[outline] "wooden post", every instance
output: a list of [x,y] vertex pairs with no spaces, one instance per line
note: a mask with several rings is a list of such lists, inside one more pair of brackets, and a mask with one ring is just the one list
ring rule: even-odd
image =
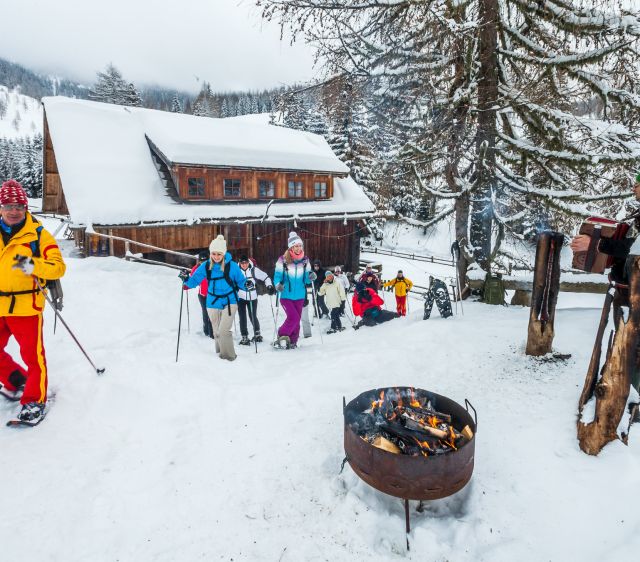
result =
[[533,285],[526,351],[526,355],[539,356],[546,355],[552,351],[552,344],[554,336],[554,324],[555,312],[560,282],[560,254],[564,237],[561,233],[547,231],[539,234],[536,253]]
[[579,418],[577,426],[577,433],[580,447],[586,454],[597,455],[607,443],[619,438],[617,429],[624,413],[629,392],[631,370],[637,367],[637,352],[640,341],[640,256],[631,256],[627,259],[631,261],[629,294],[629,312],[626,323],[623,314],[614,312],[614,325],[615,333],[609,344],[600,379],[596,382],[593,394],[596,400],[594,420],[585,423]]

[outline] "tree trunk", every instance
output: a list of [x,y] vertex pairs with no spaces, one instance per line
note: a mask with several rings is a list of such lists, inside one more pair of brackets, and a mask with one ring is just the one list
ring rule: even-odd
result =
[[[445,175],[449,192],[460,192],[459,182],[460,176],[458,166],[461,158],[468,121],[469,105],[465,102],[460,102],[453,108],[450,118],[447,151],[447,162],[445,170]],[[460,247],[460,254],[457,266],[458,272],[460,298],[466,297],[471,291],[465,291],[467,270],[471,262],[469,254],[466,249],[469,242],[469,223],[470,201],[468,191],[460,194],[455,203],[455,235]],[[465,37],[461,35],[455,40],[453,49],[456,55],[455,64],[455,77],[452,85],[451,94],[456,90],[467,86],[470,78],[465,63],[467,49],[472,47],[468,45]],[[454,20],[461,23],[466,20],[466,13],[464,8],[457,7],[451,15]]]
[[492,195],[495,189],[495,166],[496,160],[495,149],[497,129],[498,71],[497,44],[498,0],[479,0],[479,7],[481,30],[479,34],[479,57],[480,67],[478,81],[478,128],[476,138],[476,172],[475,187],[472,200],[472,209],[470,229],[470,241],[474,249],[476,260],[482,268],[488,271],[491,252],[491,235],[494,211],[493,213]]
[[554,335],[554,326],[555,312],[560,283],[560,256],[564,236],[556,232],[543,232],[538,235],[533,285],[526,351],[526,355],[539,356],[545,355],[551,352]]
[[594,419],[586,424],[579,418],[577,426],[577,433],[580,447],[586,454],[597,455],[607,443],[619,438],[617,429],[624,413],[629,392],[630,376],[631,370],[636,368],[638,347],[640,340],[640,256],[629,256],[632,263],[630,281],[630,302],[628,318],[626,323],[622,314],[614,314],[615,335],[608,349],[601,376],[595,386],[594,393],[596,402]]

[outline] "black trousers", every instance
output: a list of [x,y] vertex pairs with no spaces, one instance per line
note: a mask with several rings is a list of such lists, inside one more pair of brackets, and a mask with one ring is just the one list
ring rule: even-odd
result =
[[248,315],[254,330],[254,335],[261,333],[260,332],[260,327],[257,315],[257,299],[250,301],[238,299],[238,313],[240,325],[240,332],[242,336],[248,336],[248,330],[247,317]]
[[206,302],[206,296],[198,294],[198,299],[200,303],[202,311],[203,323],[203,331],[206,336],[213,338],[213,331],[210,319],[207,311]]
[[331,329],[333,329],[338,330],[342,328],[342,326],[340,318],[340,313],[341,309],[340,307],[336,307],[331,309],[330,318],[331,316]]

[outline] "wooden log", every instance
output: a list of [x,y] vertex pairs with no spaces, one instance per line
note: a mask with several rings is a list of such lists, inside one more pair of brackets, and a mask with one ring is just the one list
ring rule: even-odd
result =
[[435,417],[442,421],[442,422],[450,424],[452,420],[451,416],[431,409],[411,406],[403,406],[404,410],[409,413],[414,413],[421,417]]
[[[427,434],[438,439],[447,439],[449,436],[449,432],[438,428],[434,428],[430,426],[421,424],[413,420],[409,417],[405,417],[405,428],[418,434],[422,433]],[[420,438],[420,434],[415,437]]]
[[373,446],[378,448],[389,452],[395,454],[400,454],[401,452],[399,447],[389,440],[380,435],[375,437],[372,443]]
[[606,327],[608,323],[613,297],[614,290],[612,287],[607,294],[604,303],[594,345],[583,388],[579,401],[578,408],[579,414],[581,414],[584,406],[592,397],[600,368],[602,343]]
[[607,443],[619,438],[617,429],[624,413],[629,392],[630,371],[636,368],[638,347],[640,340],[640,256],[629,256],[628,261],[630,276],[630,284],[629,312],[626,322],[622,314],[618,314],[614,323],[615,334],[607,352],[607,356],[600,378],[595,385],[594,394],[596,402],[594,419],[586,424],[578,419],[577,432],[580,447],[586,454],[597,455]]
[[543,232],[538,235],[538,239],[535,262],[534,279],[527,339],[526,355],[541,356],[551,352],[554,335],[554,325],[555,311],[559,289],[560,273],[560,254],[564,237],[561,233],[553,232]]
[[470,441],[473,438],[474,434],[470,427],[468,425],[463,428],[463,429],[461,433],[463,437]]

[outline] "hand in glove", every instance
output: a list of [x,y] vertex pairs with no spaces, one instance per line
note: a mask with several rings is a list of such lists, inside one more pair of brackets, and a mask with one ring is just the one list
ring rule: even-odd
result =
[[280,283],[275,286],[276,291],[281,292],[284,290],[284,285],[282,283]]
[[267,287],[267,291],[269,295],[274,295],[276,291],[275,287],[272,285],[270,285]]
[[309,274],[309,278],[311,281],[315,281],[317,278],[317,276],[315,272],[310,272]]
[[255,288],[255,283],[251,280],[246,280],[245,283],[245,290],[248,291],[253,291]]
[[181,270],[179,274],[179,277],[182,281],[184,283],[189,279],[190,275],[190,273],[189,272],[185,270]]
[[14,258],[16,263],[13,265],[13,269],[17,269],[21,270],[24,274],[28,275],[32,275],[35,267],[34,260],[30,257],[17,254]]

